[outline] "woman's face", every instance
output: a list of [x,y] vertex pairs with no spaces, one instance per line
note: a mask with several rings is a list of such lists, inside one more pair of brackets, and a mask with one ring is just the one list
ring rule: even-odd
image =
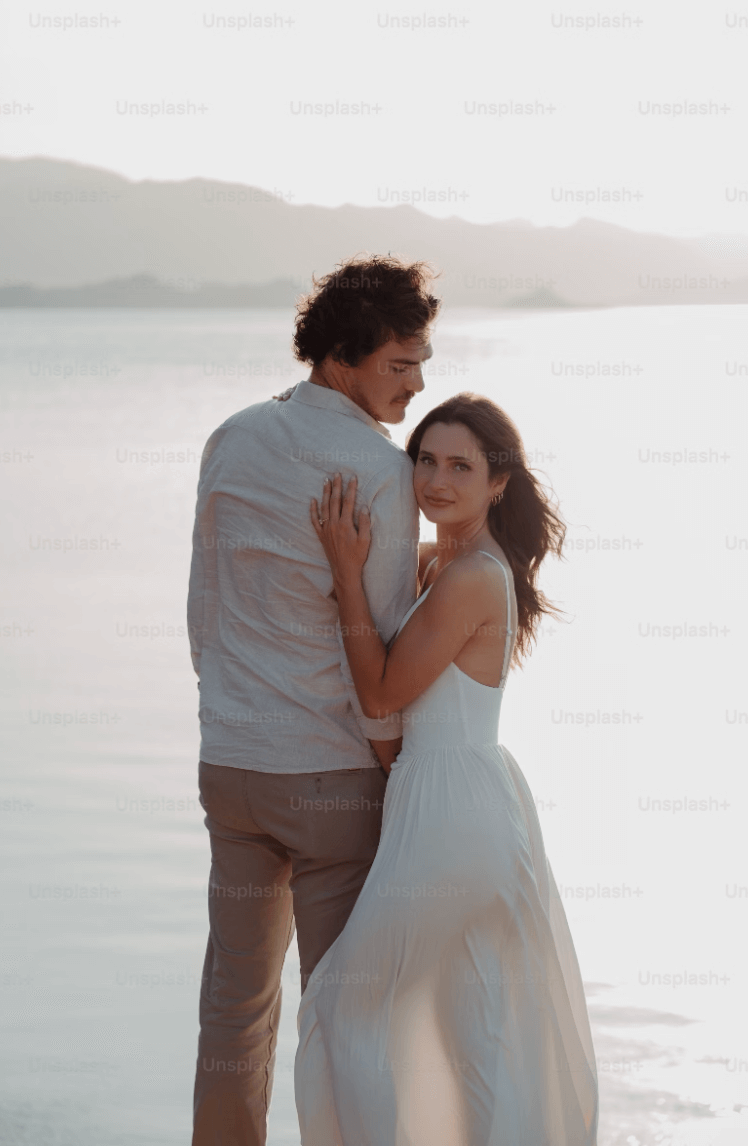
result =
[[450,424],[434,423],[424,432],[414,470],[414,489],[419,508],[428,520],[439,525],[447,525],[483,521],[487,514],[492,497],[503,490],[508,480],[508,473],[490,479],[488,461],[480,444],[468,428],[459,423]]

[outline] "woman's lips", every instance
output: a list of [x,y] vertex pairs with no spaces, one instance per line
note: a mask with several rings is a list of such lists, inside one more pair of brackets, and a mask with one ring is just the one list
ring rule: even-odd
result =
[[435,506],[436,507],[445,507],[450,505],[454,503],[448,500],[444,500],[436,499],[426,496],[425,499],[427,503]]

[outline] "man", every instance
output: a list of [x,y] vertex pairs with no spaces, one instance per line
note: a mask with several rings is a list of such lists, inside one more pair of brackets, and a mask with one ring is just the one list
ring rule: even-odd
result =
[[200,796],[210,833],[209,934],[202,982],[193,1146],[264,1146],[281,1002],[280,978],[286,951],[296,926],[303,988],[318,961],[342,930],[368,873],[378,842],[387,772],[401,745],[399,715],[378,721],[363,717],[345,657],[330,569],[309,517],[310,498],[319,498],[325,476],[358,476],[357,506],[369,508],[374,539],[364,577],[376,627],[388,641],[416,595],[418,520],[409,458],[391,439],[383,423],[399,424],[412,397],[424,388],[420,364],[432,355],[428,330],[438,311],[426,265],[376,256],[353,261],[322,279],[298,308],[294,345],[297,358],[312,365],[310,378],[295,387],[287,401],[266,401],[233,415],[208,439],[201,463],[188,608],[192,660],[199,678],[201,731]]

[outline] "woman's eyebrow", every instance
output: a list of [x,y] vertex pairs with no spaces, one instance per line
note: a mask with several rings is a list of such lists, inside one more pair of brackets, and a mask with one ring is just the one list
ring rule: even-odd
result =
[[[464,462],[468,462],[471,460],[469,455],[449,455],[446,460],[452,460]],[[419,456],[423,457],[424,456],[432,458],[436,455],[426,450],[421,450]]]

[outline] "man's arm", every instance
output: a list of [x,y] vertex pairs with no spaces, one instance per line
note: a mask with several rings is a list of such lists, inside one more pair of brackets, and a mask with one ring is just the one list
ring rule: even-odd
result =
[[[360,504],[367,507],[370,513],[372,540],[367,561],[363,573],[363,582],[375,627],[385,645],[392,639],[403,616],[415,601],[418,560],[418,510],[412,484],[412,465],[408,460],[374,476],[361,491]],[[354,712],[361,732],[371,743],[382,765],[387,772],[390,752],[382,746],[382,757],[377,748],[379,742],[398,742],[402,735],[400,716],[397,712],[379,720],[364,717],[356,692],[344,647],[342,631],[338,622],[338,635],[341,651],[341,669]]]
[[[209,437],[202,454],[198,487],[187,606],[188,633],[193,667],[199,678],[203,640],[205,612],[207,606],[206,595],[206,549],[205,538],[210,537],[214,545],[215,525],[207,471],[211,458],[222,435],[221,427]],[[216,553],[212,546],[208,552]]]

